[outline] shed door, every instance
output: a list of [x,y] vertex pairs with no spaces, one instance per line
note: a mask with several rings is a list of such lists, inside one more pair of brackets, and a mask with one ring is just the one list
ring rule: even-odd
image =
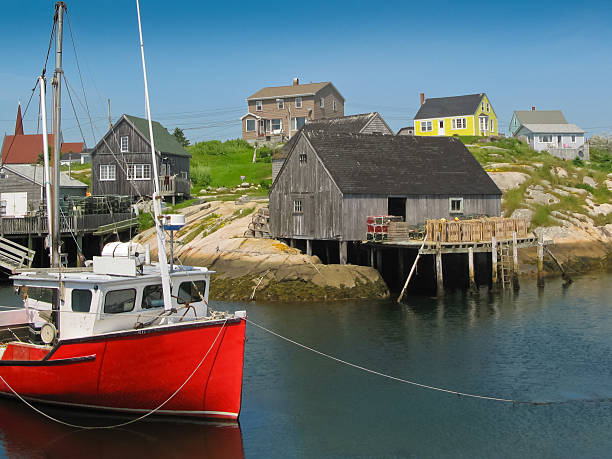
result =
[[293,236],[311,236],[313,231],[314,221],[313,223],[314,199],[312,195],[300,194],[302,195],[294,195],[292,201],[293,208],[292,217],[292,224]]
[[0,193],[0,201],[2,201],[2,207],[6,206],[5,207],[5,216],[12,216],[23,217],[27,212],[27,192],[13,192],[11,193]]

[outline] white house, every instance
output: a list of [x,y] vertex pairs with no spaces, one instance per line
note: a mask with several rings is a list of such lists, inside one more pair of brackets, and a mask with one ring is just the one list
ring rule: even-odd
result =
[[589,160],[589,146],[585,139],[585,131],[578,126],[567,122],[561,111],[557,110],[549,111],[537,111],[533,106],[531,111],[515,111],[510,124],[510,133],[515,137],[524,138],[535,151],[546,151],[557,157],[570,160],[576,158]]

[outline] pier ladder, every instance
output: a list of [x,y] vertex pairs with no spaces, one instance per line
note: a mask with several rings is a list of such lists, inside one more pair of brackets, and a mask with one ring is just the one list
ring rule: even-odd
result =
[[513,256],[511,250],[511,246],[506,243],[500,243],[498,249],[499,253],[500,265],[500,274],[503,290],[510,289],[512,282],[512,277],[514,268],[513,263]]

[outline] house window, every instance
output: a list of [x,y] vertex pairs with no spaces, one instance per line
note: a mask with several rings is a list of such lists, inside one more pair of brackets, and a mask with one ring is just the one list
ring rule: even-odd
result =
[[302,164],[307,163],[307,154],[305,153],[300,153],[299,158],[299,162]]
[[324,108],[324,98],[320,98],[320,108]]
[[552,142],[552,136],[550,135],[540,135],[539,137],[539,141],[543,143],[547,143]]
[[334,112],[335,111],[337,110],[336,104],[336,102],[335,98],[332,102],[332,106]]
[[293,117],[292,120],[291,129],[295,131],[296,131],[300,129],[304,126],[306,121],[306,117]]
[[151,176],[151,164],[127,164],[127,180],[150,180]]
[[576,142],[576,137],[577,136],[573,135],[571,137],[571,142],[574,143]]
[[293,209],[294,213],[302,213],[302,201],[300,200],[294,200],[293,203]]
[[420,126],[421,124],[421,132],[428,132],[433,131],[433,126],[432,121],[421,121]]
[[100,181],[112,181],[116,180],[116,169],[115,165],[102,164],[101,166],[100,164]]
[[302,108],[302,98],[300,97],[296,97],[295,100],[295,108]]
[[265,122],[265,130],[266,132],[270,132],[271,130],[271,121],[270,119],[266,119]]
[[259,130],[258,134],[261,135],[265,132],[265,121],[263,120],[259,120]]
[[490,131],[494,131],[494,120],[492,119],[490,119]]
[[485,109],[485,103],[483,100],[481,103],[481,110],[484,111]]
[[487,129],[488,122],[486,117],[479,117],[480,129],[484,133]]
[[490,106],[488,102],[486,105],[486,111],[489,112],[490,112]]
[[255,120],[253,119],[247,119],[246,122],[246,131],[248,132],[255,131]]
[[449,212],[452,214],[456,214],[463,213],[463,198],[449,198]]
[[271,128],[273,133],[275,133],[282,130],[282,120],[280,119],[272,119],[271,122]]
[[277,99],[278,109],[280,110],[284,109],[284,99]]
[[452,119],[452,128],[453,130],[466,129],[467,125],[467,123],[466,118],[456,118]]
[[262,111],[262,107],[263,103],[262,100],[257,100],[255,106],[256,104],[256,111]]
[[120,152],[128,152],[129,146],[129,136],[122,136],[120,139]]

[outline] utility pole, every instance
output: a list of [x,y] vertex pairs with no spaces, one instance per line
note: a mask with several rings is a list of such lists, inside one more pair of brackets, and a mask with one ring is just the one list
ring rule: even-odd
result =
[[52,184],[53,194],[52,225],[51,238],[53,251],[52,254],[52,267],[59,267],[61,262],[60,257],[60,214],[59,209],[60,175],[61,135],[61,80],[63,72],[62,65],[63,25],[63,15],[66,7],[64,2],[57,2],[55,6],[56,10],[55,14],[56,18],[56,64],[52,84],[54,91],[54,107],[53,126],[54,140]]
[[111,110],[111,101],[109,97],[107,100],[107,103],[108,109],[107,113],[109,128],[109,130],[112,130]]

